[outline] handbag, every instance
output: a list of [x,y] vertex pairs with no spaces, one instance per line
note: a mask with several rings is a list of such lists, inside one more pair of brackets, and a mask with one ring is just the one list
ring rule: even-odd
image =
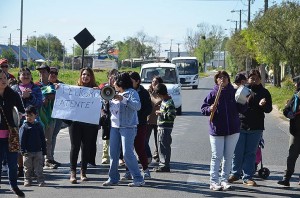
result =
[[20,150],[19,134],[18,130],[19,131],[17,127],[11,127],[9,124],[3,109],[2,106],[0,106],[4,119],[8,127],[9,132],[8,141],[8,148],[9,152],[19,152]]

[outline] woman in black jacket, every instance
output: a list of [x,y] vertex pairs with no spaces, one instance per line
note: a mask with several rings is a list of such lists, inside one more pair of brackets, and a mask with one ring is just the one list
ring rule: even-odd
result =
[[[20,197],[25,197],[24,193],[18,188],[17,183],[17,171],[18,167],[17,164],[18,152],[10,152],[8,148],[9,146],[8,139],[9,135],[8,124],[12,127],[18,127],[13,118],[13,109],[15,105],[20,113],[25,113],[25,111],[20,97],[18,93],[14,92],[8,85],[8,81],[5,73],[0,69],[0,103],[1,107],[0,112],[1,119],[0,126],[0,162],[2,162],[4,154],[6,154],[8,166],[8,177],[12,192]],[[2,166],[0,166],[0,174],[1,172]],[[1,182],[1,175],[0,177],[0,184]]]
[[[300,101],[299,102],[300,90],[300,82],[296,84],[296,91],[292,99],[288,101],[283,111],[284,115],[287,116],[289,109],[296,107],[293,118],[291,116],[290,119],[290,126],[289,153],[287,159],[287,167],[284,173],[283,179],[279,181],[278,182],[279,185],[286,186],[290,186],[290,182],[291,177],[295,170],[295,165],[300,153],[300,114],[298,114],[300,111],[299,105]],[[299,179],[299,186],[300,184],[300,177]]]
[[240,136],[237,144],[235,150],[233,159],[232,170],[232,174],[228,180],[231,183],[238,180],[242,174],[243,170],[243,184],[249,186],[257,186],[256,182],[252,179],[255,172],[255,166],[256,152],[261,138],[264,130],[264,123],[265,113],[270,113],[272,110],[272,101],[271,96],[268,90],[263,87],[261,83],[261,76],[259,70],[253,69],[249,72],[248,79],[248,83],[247,87],[252,90],[253,94],[249,97],[247,110],[243,113],[240,114],[241,127]]

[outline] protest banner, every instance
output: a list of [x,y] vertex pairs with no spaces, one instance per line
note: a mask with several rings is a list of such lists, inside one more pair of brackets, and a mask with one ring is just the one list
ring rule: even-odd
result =
[[61,83],[59,87],[56,91],[56,94],[52,114],[52,118],[64,119],[68,120],[84,122],[84,123],[99,124],[100,115],[101,111],[101,103],[100,90],[95,89],[81,86],[77,86],[62,84]]

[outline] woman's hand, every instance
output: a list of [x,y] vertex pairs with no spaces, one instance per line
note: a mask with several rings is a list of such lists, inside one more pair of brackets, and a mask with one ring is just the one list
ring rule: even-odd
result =
[[116,100],[122,101],[123,100],[123,96],[119,95],[116,94],[114,97],[115,101]]
[[28,98],[29,98],[32,91],[30,88],[26,88],[23,92],[22,90],[22,98],[25,98],[23,99]]
[[58,83],[53,83],[56,91],[58,89],[60,88],[60,84]]
[[214,104],[210,106],[210,112],[214,112],[216,110],[217,106]]
[[266,103],[266,99],[264,98],[260,100],[259,105],[260,106],[264,106]]
[[156,110],[155,113],[157,115],[161,115],[161,111],[160,110]]

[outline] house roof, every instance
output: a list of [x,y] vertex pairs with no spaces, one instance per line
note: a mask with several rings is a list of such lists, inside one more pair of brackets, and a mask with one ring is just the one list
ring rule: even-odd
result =
[[[45,60],[45,59],[35,48],[31,47],[23,46],[22,48],[21,55],[23,60],[27,60],[28,58],[29,57],[32,60],[42,59]],[[7,50],[11,49],[15,55],[15,56],[18,61],[19,57],[19,46],[12,45],[10,46],[4,45],[0,45],[0,54],[2,54],[3,50]],[[28,50],[28,56],[27,58],[27,52]]]

